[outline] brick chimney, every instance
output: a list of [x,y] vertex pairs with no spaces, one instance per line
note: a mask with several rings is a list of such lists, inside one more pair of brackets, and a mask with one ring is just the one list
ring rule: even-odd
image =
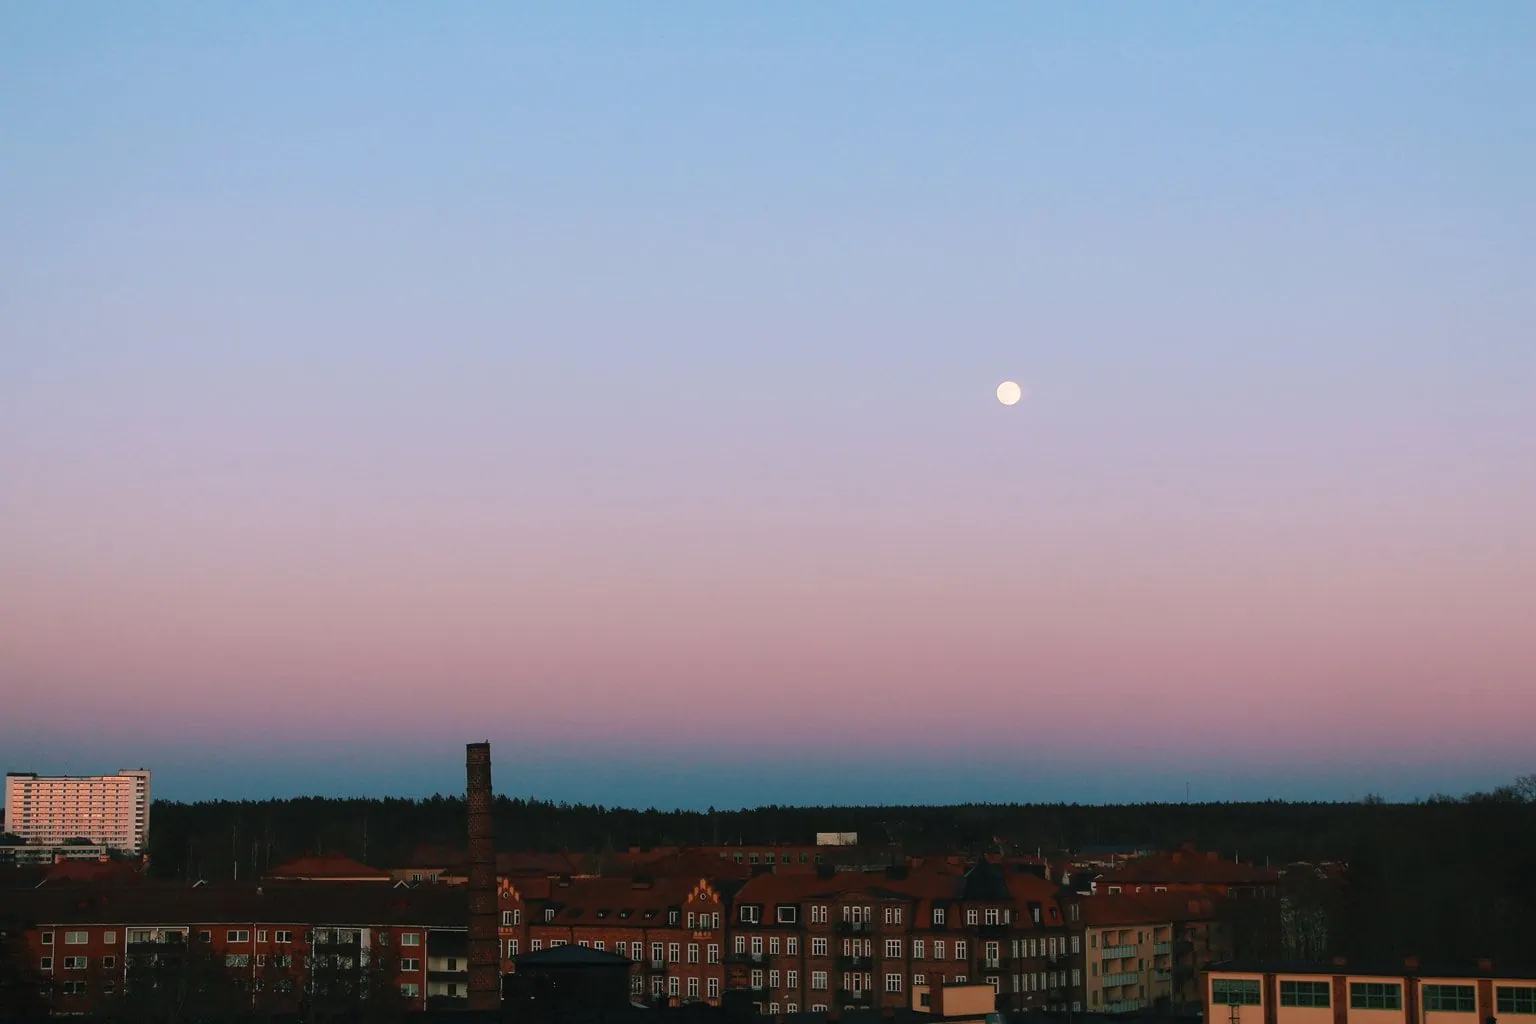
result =
[[468,892],[469,912],[468,933],[469,991],[468,1010],[498,1010],[501,1005],[496,877],[492,807],[493,797],[489,742],[468,744],[466,750],[468,832]]

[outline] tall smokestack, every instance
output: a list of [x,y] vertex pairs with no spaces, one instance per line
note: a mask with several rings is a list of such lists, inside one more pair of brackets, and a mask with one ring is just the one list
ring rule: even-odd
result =
[[468,744],[466,750],[469,867],[468,886],[469,912],[468,945],[470,1010],[497,1010],[501,1003],[495,859],[492,810],[493,794],[489,742]]

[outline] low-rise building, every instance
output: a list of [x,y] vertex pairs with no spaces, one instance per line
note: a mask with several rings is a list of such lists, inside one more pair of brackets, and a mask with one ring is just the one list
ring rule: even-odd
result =
[[1394,964],[1352,964],[1344,960],[1308,964],[1223,962],[1211,965],[1204,975],[1205,1020],[1211,1024],[1481,1024],[1488,1021],[1515,1022],[1536,1018],[1536,969],[1499,969],[1489,960],[1459,965],[1430,965],[1411,959]]

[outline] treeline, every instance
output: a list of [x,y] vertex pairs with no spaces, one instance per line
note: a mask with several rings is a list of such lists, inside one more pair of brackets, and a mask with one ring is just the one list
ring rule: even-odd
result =
[[[1492,792],[1399,805],[1371,798],[1359,803],[1150,804],[1119,806],[1045,805],[974,805],[931,807],[781,807],[705,812],[642,810],[500,798],[495,803],[497,849],[586,852],[701,843],[810,842],[817,831],[856,831],[865,845],[897,844],[908,854],[981,853],[1002,848],[1034,852],[1112,845],[1172,848],[1184,842],[1257,864],[1337,860],[1349,862],[1348,883],[1340,892],[1308,892],[1309,911],[1327,916],[1327,952],[1361,959],[1415,956],[1458,960],[1487,955],[1536,967],[1536,847],[1536,779]],[[155,803],[150,840],[151,872],[159,876],[214,880],[249,877],[306,852],[339,852],[380,867],[404,864],[420,846],[463,848],[467,824],[463,798],[438,796],[423,800],[300,799],[257,802]]]

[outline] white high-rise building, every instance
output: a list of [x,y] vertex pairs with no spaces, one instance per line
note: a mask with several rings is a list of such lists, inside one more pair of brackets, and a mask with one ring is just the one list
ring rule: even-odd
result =
[[145,847],[149,823],[151,771],[142,769],[120,771],[114,776],[40,776],[34,773],[7,773],[6,780],[4,831],[19,836],[29,844],[60,845],[71,839],[84,839],[121,851],[140,853]]

